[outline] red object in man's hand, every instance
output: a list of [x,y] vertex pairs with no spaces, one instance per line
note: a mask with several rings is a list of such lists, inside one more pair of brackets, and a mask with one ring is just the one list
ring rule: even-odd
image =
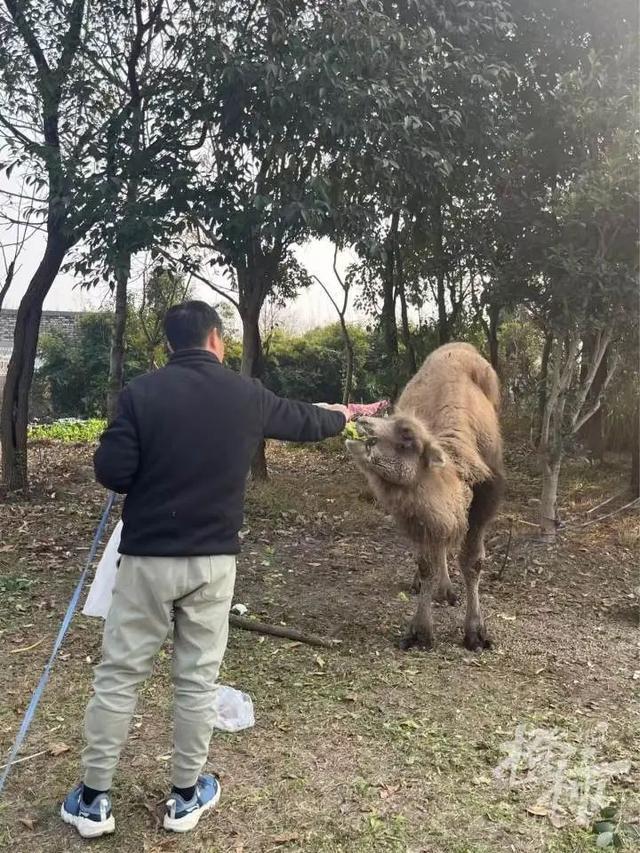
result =
[[381,416],[389,407],[390,403],[386,400],[380,401],[368,404],[360,404],[352,403],[347,406],[352,418],[356,418],[362,416]]

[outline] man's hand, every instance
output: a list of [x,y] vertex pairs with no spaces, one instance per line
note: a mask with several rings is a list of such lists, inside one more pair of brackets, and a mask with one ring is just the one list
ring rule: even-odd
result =
[[352,415],[348,407],[341,404],[315,403],[316,406],[329,410],[339,412],[344,415],[347,422],[351,420]]

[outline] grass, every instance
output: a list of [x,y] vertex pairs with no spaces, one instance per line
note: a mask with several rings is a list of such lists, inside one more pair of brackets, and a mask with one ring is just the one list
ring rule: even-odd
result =
[[[517,527],[503,579],[491,578],[503,557],[510,517],[533,521],[535,510],[527,506],[536,470],[520,451],[509,458],[513,486],[493,538],[495,558],[482,584],[482,601],[497,644],[494,651],[474,656],[461,648],[461,608],[436,608],[437,644],[432,653],[401,653],[395,644],[415,605],[407,590],[413,574],[411,554],[392,524],[363,495],[362,482],[340,453],[273,447],[270,483],[250,489],[236,596],[256,616],[340,639],[336,649],[321,650],[233,630],[220,681],[246,690],[255,700],[256,728],[237,735],[215,734],[209,761],[223,781],[222,807],[190,837],[167,837],[157,825],[161,799],[167,787],[171,707],[169,642],[143,690],[114,788],[117,836],[90,844],[93,851],[200,851],[213,853],[583,853],[596,850],[594,835],[568,812],[563,826],[528,811],[547,790],[535,772],[522,765],[514,788],[495,776],[519,724],[546,731],[557,728],[579,756],[591,748],[596,764],[632,758],[631,772],[606,784],[624,822],[639,821],[638,746],[635,571],[637,553],[624,516],[583,530],[577,527],[587,509],[618,489],[620,470],[568,465],[562,501],[568,529],[557,549],[535,548]],[[2,648],[0,743],[6,754],[64,611],[103,501],[91,478],[90,449],[57,443],[41,448],[33,503],[0,505],[0,641]],[[58,801],[77,778],[82,715],[90,693],[91,666],[99,657],[101,623],[79,616],[73,622],[23,754],[44,753],[16,767],[0,809],[0,849],[49,853],[87,849],[57,818]],[[53,756],[50,746],[62,741],[70,750]]]

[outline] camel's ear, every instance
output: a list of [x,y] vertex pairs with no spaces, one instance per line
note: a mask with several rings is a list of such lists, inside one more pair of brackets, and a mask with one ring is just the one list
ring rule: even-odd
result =
[[445,465],[446,459],[444,452],[438,443],[429,438],[425,443],[424,454],[429,466],[434,467],[442,467]]
[[396,442],[401,449],[408,450],[413,449],[420,453],[424,450],[424,436],[419,429],[418,425],[409,419],[399,418],[394,422],[394,430]]
[[412,419],[398,418],[394,426],[397,445],[405,450],[414,450],[424,458],[429,466],[440,467],[445,465],[446,458],[444,452],[440,446],[429,434],[420,423]]

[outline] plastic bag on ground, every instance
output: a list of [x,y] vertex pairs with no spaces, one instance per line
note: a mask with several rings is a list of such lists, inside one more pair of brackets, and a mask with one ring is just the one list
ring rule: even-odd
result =
[[250,695],[226,685],[218,685],[214,702],[215,718],[214,727],[220,730],[228,732],[235,732],[255,726],[255,721],[253,704]]

